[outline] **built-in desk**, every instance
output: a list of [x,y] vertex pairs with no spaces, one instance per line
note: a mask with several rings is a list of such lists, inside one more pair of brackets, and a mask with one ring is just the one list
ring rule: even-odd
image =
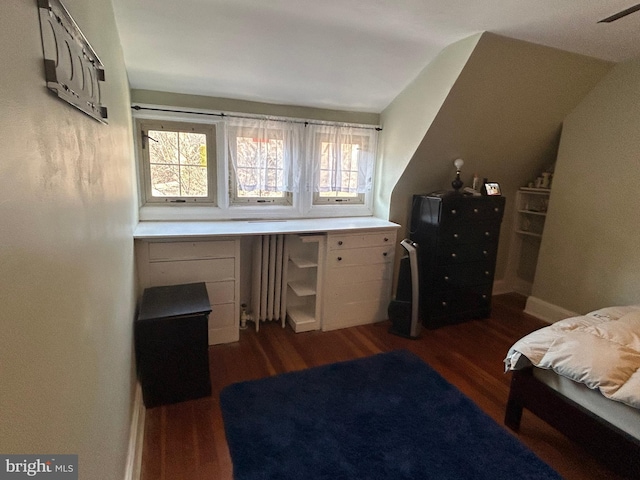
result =
[[[260,275],[247,262],[241,271],[241,256],[245,262],[252,255],[250,249],[245,250],[246,242],[240,242],[245,237],[272,235],[282,235],[286,238],[306,234],[325,235],[328,253],[317,259],[319,264],[318,291],[323,292],[318,299],[320,317],[316,328],[327,330],[384,320],[391,293],[393,264],[398,224],[372,217],[343,218],[175,222],[171,221],[147,221],[139,223],[134,232],[138,273],[141,288],[199,282],[206,283],[212,311],[209,320],[209,344],[227,343],[239,340],[241,289],[245,297],[253,276]],[[328,316],[323,323],[324,311]]]

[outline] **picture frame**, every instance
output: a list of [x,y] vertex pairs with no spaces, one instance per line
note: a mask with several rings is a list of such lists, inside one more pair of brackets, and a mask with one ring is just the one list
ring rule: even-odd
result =
[[501,196],[501,189],[499,183],[495,182],[487,182],[483,184],[482,189],[482,195],[491,196]]

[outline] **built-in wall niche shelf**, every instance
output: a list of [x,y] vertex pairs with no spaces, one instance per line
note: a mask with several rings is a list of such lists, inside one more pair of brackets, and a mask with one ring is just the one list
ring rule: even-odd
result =
[[517,192],[516,201],[517,216],[515,226],[516,232],[521,235],[525,235],[535,238],[542,238],[547,211],[550,193],[550,189],[534,188],[528,188],[524,187]]
[[507,276],[513,290],[524,295],[530,295],[533,280],[535,273],[540,245],[544,230],[551,189],[523,187],[517,192],[515,209],[514,228],[509,256],[509,262]]
[[295,332],[301,332],[320,329],[321,323],[321,303],[322,269],[326,246],[326,235],[287,235],[285,243],[285,258],[287,258],[287,286],[286,299],[287,321]]

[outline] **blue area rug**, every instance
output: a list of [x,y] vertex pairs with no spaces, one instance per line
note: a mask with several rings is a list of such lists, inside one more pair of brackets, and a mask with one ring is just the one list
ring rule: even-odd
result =
[[407,351],[401,350],[351,361],[338,363],[258,380],[233,384],[225,388],[220,395],[224,423],[236,480],[285,479],[297,480],[452,479],[496,480],[561,479],[559,475],[418,357]]

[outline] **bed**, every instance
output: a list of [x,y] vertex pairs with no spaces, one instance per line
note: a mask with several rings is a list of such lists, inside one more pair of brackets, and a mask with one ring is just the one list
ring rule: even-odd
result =
[[505,359],[505,369],[512,372],[511,386],[505,414],[505,424],[514,431],[519,430],[523,409],[527,409],[584,447],[615,471],[631,478],[640,478],[640,305],[601,308],[585,315],[565,319],[531,333],[517,341],[509,350]]

